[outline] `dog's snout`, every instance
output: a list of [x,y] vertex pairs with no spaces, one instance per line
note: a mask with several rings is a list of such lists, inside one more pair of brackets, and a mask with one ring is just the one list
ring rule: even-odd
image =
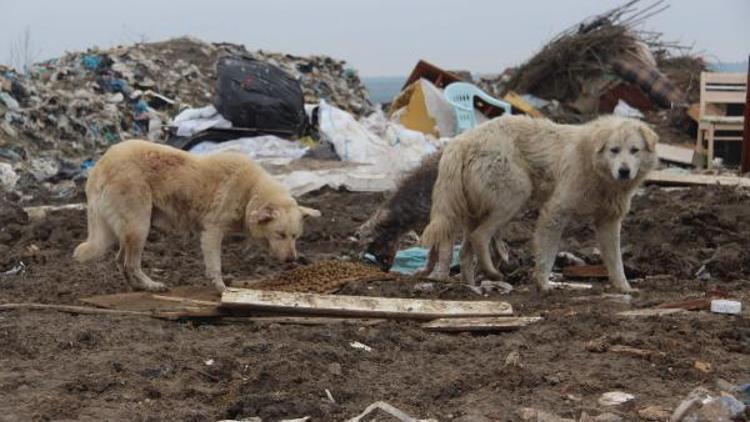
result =
[[629,178],[631,173],[630,168],[626,167],[620,167],[618,171],[619,178],[622,179],[627,179]]

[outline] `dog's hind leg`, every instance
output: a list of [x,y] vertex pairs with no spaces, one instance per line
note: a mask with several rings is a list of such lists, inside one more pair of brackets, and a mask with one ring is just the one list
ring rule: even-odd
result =
[[475,274],[474,261],[475,255],[472,243],[469,238],[469,233],[467,230],[464,235],[461,247],[460,258],[461,272],[464,282],[470,285],[475,285]]
[[87,240],[76,247],[73,256],[75,260],[82,263],[87,262],[100,257],[105,254],[116,241],[116,237],[111,228],[103,218],[97,209],[97,204],[93,202],[89,206],[87,211],[88,231]]
[[141,266],[142,254],[151,225],[152,203],[150,192],[146,186],[133,186],[126,192],[121,194],[114,198],[110,198],[109,211],[105,216],[109,224],[113,229],[119,241],[119,250],[117,254],[116,261],[128,282],[136,288],[140,288],[149,291],[165,291],[166,287],[163,283],[155,282],[143,272]]

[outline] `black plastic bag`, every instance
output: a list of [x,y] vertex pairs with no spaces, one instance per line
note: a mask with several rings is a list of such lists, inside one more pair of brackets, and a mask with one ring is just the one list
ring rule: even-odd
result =
[[287,138],[299,137],[305,132],[307,120],[304,108],[304,95],[298,82],[282,70],[272,65],[249,58],[236,56],[224,56],[217,61],[217,78],[215,107],[223,117],[232,122],[234,127],[255,129],[260,133],[278,134],[283,133],[291,133]]

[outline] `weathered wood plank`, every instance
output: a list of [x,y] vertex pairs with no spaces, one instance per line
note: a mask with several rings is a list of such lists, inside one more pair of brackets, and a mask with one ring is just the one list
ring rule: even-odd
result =
[[617,313],[618,316],[625,317],[646,317],[659,316],[670,315],[680,313],[686,313],[685,309],[673,308],[645,308],[643,309],[639,309],[621,312]]
[[511,331],[539,321],[543,319],[542,317],[471,317],[469,318],[441,318],[422,324],[423,328],[433,331],[450,332],[475,331]]
[[659,170],[650,173],[646,180],[647,183],[672,186],[687,186],[710,185],[736,186],[743,187],[750,187],[750,178],[734,176],[718,176],[708,175],[686,174],[680,174],[667,171]]
[[605,279],[608,278],[608,273],[606,268],[602,265],[580,265],[578,266],[568,266],[563,269],[563,276],[566,278],[601,278]]
[[494,316],[513,315],[510,303],[497,301],[457,301],[356,296],[330,295],[229,288],[222,295],[221,304],[226,307],[299,314],[395,318],[418,319],[432,319],[444,317]]
[[659,159],[672,162],[689,165],[692,165],[695,153],[694,148],[688,147],[678,146],[661,143],[657,143],[656,148],[656,152]]

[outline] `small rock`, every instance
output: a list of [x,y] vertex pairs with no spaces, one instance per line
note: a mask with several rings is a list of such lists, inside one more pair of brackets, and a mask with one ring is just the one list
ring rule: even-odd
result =
[[593,418],[593,422],[622,422],[623,420],[624,419],[620,416],[612,413],[606,412],[608,413],[603,413]]
[[710,363],[698,360],[697,359],[694,363],[694,368],[704,373],[708,373],[712,372],[712,366]]
[[574,419],[562,418],[554,414],[544,411],[532,408],[523,408],[518,411],[519,418],[524,421],[543,422],[576,422]]
[[617,406],[633,400],[635,397],[631,394],[619,391],[613,391],[605,393],[598,399],[598,403],[602,406]]
[[341,364],[337,363],[332,363],[328,365],[328,371],[332,374],[337,376],[341,376],[342,374],[342,368]]
[[14,189],[19,177],[13,169],[11,165],[7,163],[0,163],[0,187],[7,191],[11,191]]
[[645,407],[637,411],[639,415],[642,419],[649,421],[663,421],[668,420],[672,413],[671,409],[662,406],[654,405]]

